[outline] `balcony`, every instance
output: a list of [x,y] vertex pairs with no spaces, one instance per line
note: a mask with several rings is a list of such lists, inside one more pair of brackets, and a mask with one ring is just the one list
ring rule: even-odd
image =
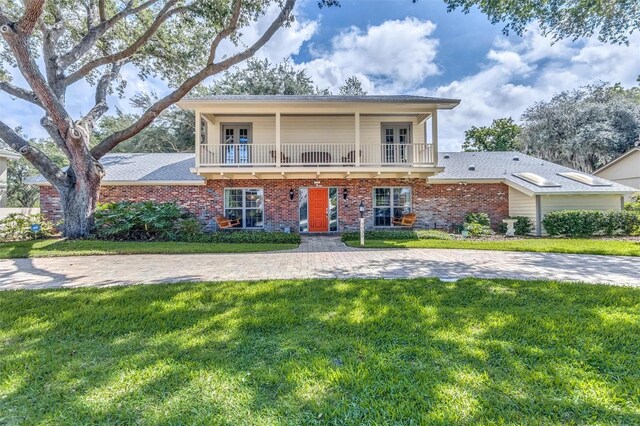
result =
[[281,144],[279,152],[276,144],[201,144],[199,151],[199,167],[341,167],[356,167],[389,166],[399,168],[422,167],[433,167],[435,162],[433,145],[424,143],[416,144],[360,144],[359,155],[356,155],[356,145],[347,143],[301,143],[297,144]]

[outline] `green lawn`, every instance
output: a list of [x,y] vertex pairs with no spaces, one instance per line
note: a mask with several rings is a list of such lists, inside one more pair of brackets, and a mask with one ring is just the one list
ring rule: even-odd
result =
[[25,241],[20,242],[0,243],[0,259],[15,258],[90,255],[137,254],[175,254],[208,253],[232,253],[255,252],[291,249],[296,248],[297,244],[234,243],[197,243],[175,242],[132,242],[88,240],[67,240],[49,239],[47,240]]
[[234,425],[311,424],[640,424],[640,289],[565,283],[467,279],[447,284],[436,279],[411,280],[321,280],[154,285],[99,289],[0,292],[0,424],[230,424]]
[[[572,253],[583,254],[640,256],[640,243],[631,241],[594,239],[571,239],[534,238],[530,239],[519,239],[494,241],[472,240],[434,240],[430,239],[420,240],[365,240],[365,247],[372,248],[431,248],[454,249],[496,250],[513,251]],[[346,241],[346,244],[355,247],[359,246],[359,241]]]

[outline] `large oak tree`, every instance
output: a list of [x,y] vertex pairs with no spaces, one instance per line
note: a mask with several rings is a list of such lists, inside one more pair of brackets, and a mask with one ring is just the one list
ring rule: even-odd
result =
[[[284,25],[291,21],[295,0],[28,0],[23,2],[0,0],[0,31],[3,41],[1,47],[0,89],[12,96],[40,107],[44,114],[41,124],[67,159],[69,167],[64,170],[0,119],[0,138],[27,159],[59,191],[63,212],[63,234],[68,237],[83,237],[90,231],[101,180],[105,172],[98,161],[107,153],[148,126],[161,112],[185,96],[189,91],[208,77],[218,74],[251,57]],[[106,136],[91,148],[89,143],[95,122],[108,110],[107,96],[120,88],[120,70],[128,64],[134,65],[142,77],[155,76],[167,82],[171,89],[169,93],[151,104],[148,109],[127,127]],[[224,40],[238,42],[243,28],[259,19],[272,4],[279,6],[279,12],[266,29],[252,45],[240,47],[237,53],[219,58],[218,48]],[[84,80],[93,86],[93,105],[86,114],[74,118],[65,103],[68,88]],[[15,66],[29,86],[21,87],[13,83],[8,68]]]

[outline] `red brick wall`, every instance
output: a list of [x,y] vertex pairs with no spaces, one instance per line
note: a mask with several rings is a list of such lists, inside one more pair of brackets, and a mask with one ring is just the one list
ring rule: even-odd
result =
[[[412,188],[412,207],[418,218],[416,228],[444,227],[455,224],[461,224],[467,212],[488,212],[494,227],[508,214],[508,187],[503,184],[427,184],[424,179],[320,179],[323,187],[338,187],[338,208],[339,230],[354,229],[358,228],[359,204],[362,199],[367,209],[366,220],[367,228],[373,225],[372,207],[372,187],[389,186],[408,186]],[[100,201],[142,201],[175,202],[193,212],[199,218],[210,225],[215,216],[223,214],[224,202],[224,188],[260,187],[264,189],[265,203],[265,229],[278,230],[288,226],[295,232],[298,228],[298,187],[314,187],[314,179],[285,179],[279,180],[211,180],[204,186],[102,186],[100,196]],[[41,187],[41,206],[43,214],[56,222],[61,218],[58,195],[53,187]],[[343,188],[348,190],[348,200],[343,199]],[[294,189],[294,200],[289,199],[289,189]]]

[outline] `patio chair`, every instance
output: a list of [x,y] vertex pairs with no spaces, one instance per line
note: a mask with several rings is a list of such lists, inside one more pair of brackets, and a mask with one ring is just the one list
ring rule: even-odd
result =
[[[280,160],[281,164],[291,163],[290,162],[290,158],[287,156],[282,152],[280,154],[281,158]],[[277,159],[277,151],[273,150],[270,151],[270,152],[272,159],[274,162],[275,163]]]
[[217,216],[216,219],[217,224],[220,229],[228,229],[233,228],[240,225],[241,221],[240,219],[228,219],[222,216]]
[[393,225],[409,227],[413,226],[415,222],[417,217],[415,213],[407,213],[400,216],[402,217],[394,218],[392,222],[394,224]]
[[[345,164],[355,164],[356,160],[356,152],[355,150],[351,150],[347,155],[342,157],[342,162]],[[360,150],[359,156],[361,157],[361,152]]]

